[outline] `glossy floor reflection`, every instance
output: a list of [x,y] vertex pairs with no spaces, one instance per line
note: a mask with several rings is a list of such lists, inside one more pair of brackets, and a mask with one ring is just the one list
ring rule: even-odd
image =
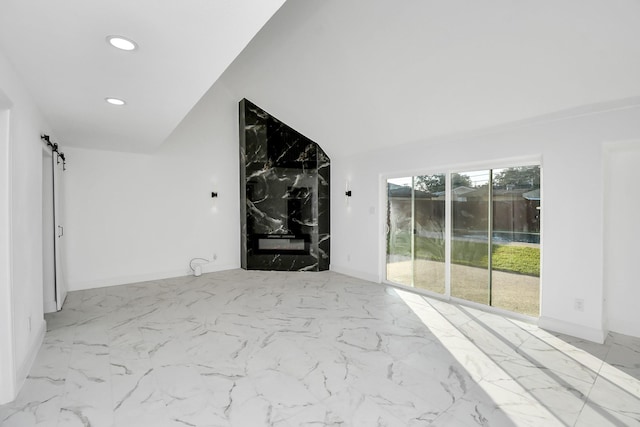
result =
[[545,332],[536,326],[330,272],[312,273],[249,272],[236,270],[71,293],[62,312],[47,316],[48,331],[37,360],[16,402],[0,407],[2,426],[347,426],[575,426],[640,425],[640,339],[611,334],[603,346]]

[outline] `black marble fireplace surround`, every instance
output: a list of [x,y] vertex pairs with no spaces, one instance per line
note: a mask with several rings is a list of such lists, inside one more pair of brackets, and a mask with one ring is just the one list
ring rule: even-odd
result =
[[320,146],[288,126],[244,98],[240,103],[240,177],[241,209],[241,267],[250,270],[313,271],[328,270],[330,261],[330,223],[329,212],[330,160]]

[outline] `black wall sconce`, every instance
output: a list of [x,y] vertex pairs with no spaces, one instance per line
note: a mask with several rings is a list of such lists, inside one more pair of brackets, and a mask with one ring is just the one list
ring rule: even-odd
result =
[[212,198],[216,198],[218,197],[218,193],[216,192],[211,192],[211,196]]
[[347,197],[351,197],[352,196],[352,192],[351,190],[347,190],[345,193],[346,198]]

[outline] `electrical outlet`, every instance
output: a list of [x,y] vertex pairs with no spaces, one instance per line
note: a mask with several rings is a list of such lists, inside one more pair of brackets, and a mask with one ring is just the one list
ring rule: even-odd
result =
[[584,299],[580,298],[576,298],[574,302],[574,309],[577,311],[583,312],[584,310]]
[[215,252],[212,256],[212,261],[216,261],[217,259],[217,255]]

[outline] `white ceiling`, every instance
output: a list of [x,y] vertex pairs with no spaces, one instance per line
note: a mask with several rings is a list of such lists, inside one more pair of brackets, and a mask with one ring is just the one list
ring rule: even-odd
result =
[[[0,0],[0,49],[21,77],[52,127],[56,142],[66,145],[122,151],[149,152],[159,146],[285,0],[108,0]],[[140,48],[133,52],[122,52],[107,44],[105,37],[116,34],[136,40]],[[103,100],[107,97],[118,97],[128,101],[125,107],[113,107]]]
[[221,77],[221,82],[239,98],[245,97],[320,144],[328,154],[342,156],[413,142],[420,142],[505,124],[560,112],[564,115],[638,103],[640,95],[640,0],[547,0],[525,1],[500,0],[324,0],[322,1],[287,1]]
[[[121,151],[150,152],[160,145],[217,79],[239,99],[246,97],[322,145],[329,154],[344,155],[495,126],[568,109],[637,103],[640,96],[640,0],[549,0],[521,2],[510,0],[293,0],[138,0],[0,0],[0,50],[17,70],[50,123],[54,140],[66,145]],[[107,44],[104,37],[115,33],[134,39],[141,47],[134,53],[120,52]],[[108,95],[126,99],[129,105],[118,109],[103,102]]]

